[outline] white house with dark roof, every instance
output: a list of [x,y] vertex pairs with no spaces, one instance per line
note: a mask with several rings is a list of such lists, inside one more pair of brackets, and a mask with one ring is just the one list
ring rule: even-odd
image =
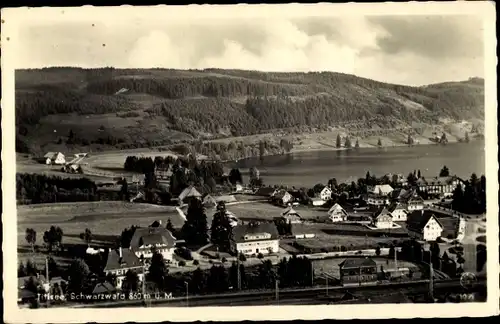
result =
[[285,190],[284,189],[280,189],[282,190],[277,191],[273,197],[273,201],[283,206],[286,206],[292,202],[293,202],[293,196]]
[[162,254],[166,262],[172,262],[176,243],[176,239],[168,229],[161,227],[149,227],[147,228],[137,228],[135,231],[130,243],[130,250],[139,258],[149,259],[153,256],[153,252],[156,251]]
[[377,228],[380,229],[387,229],[392,228],[394,227],[393,218],[391,214],[388,209],[384,207],[382,210],[375,214],[375,215],[372,219],[372,225]]
[[405,204],[399,203],[394,203],[389,206],[388,210],[392,217],[393,221],[399,221],[403,222],[407,220],[407,217],[408,211]]
[[439,219],[435,216],[434,212],[427,210],[422,210],[418,211],[415,211],[408,215],[407,223],[407,227],[409,236],[418,240],[429,241],[436,241],[438,237],[441,237],[444,228]]
[[318,197],[325,201],[331,200],[332,190],[330,187],[326,186],[324,186],[322,190],[319,192]]
[[423,198],[418,195],[414,195],[407,200],[407,207],[409,212],[411,212],[417,210],[423,210],[425,206],[425,202]]
[[251,222],[244,225],[240,225],[233,228],[233,239],[231,243],[231,249],[235,252],[241,253],[246,255],[250,255],[262,253],[263,255],[275,253],[279,253],[279,234],[274,223],[266,222]]
[[441,177],[419,178],[416,183],[420,192],[424,192],[430,194],[438,195],[443,196],[451,196],[458,185],[461,185],[463,189],[465,187],[464,183],[457,177],[455,176],[450,176],[446,177]]
[[60,152],[49,152],[44,155],[45,162],[47,165],[54,164],[61,165],[66,163],[64,154],[63,154]]
[[135,272],[138,276],[140,281],[142,281],[144,276],[143,271],[143,265],[140,260],[137,256],[132,249],[125,249],[121,248],[115,249],[109,249],[108,256],[104,272],[106,275],[111,274],[115,275],[117,279],[117,285],[116,287],[120,289],[125,278],[126,273],[130,270]]
[[332,222],[339,222],[346,221],[348,217],[348,214],[345,210],[340,204],[337,203],[331,207],[328,212],[329,220]]

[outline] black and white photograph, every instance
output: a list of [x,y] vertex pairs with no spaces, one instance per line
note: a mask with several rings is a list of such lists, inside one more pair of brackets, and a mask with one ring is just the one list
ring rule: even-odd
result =
[[493,3],[479,1],[448,3],[315,4],[122,7],[2,8],[2,170],[4,261],[4,307],[10,323],[170,320],[253,320],[355,318],[471,317],[499,314],[498,186],[495,7]]

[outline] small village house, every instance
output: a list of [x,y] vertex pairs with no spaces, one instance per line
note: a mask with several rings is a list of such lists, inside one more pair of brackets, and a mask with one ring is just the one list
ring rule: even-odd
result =
[[117,279],[117,283],[116,288],[121,289],[123,281],[125,278],[126,273],[130,270],[136,272],[141,282],[143,279],[143,265],[138,257],[134,251],[130,249],[125,249],[121,248],[115,249],[109,249],[108,256],[104,271],[106,275],[110,274],[115,275]]
[[148,227],[146,228],[137,228],[135,231],[130,244],[130,250],[140,259],[150,259],[152,256],[154,251],[161,253],[167,262],[173,262],[173,256],[177,240],[170,231],[163,227]]
[[285,190],[283,189],[281,190],[279,190],[272,198],[274,202],[275,203],[282,206],[287,206],[293,202],[293,196]]
[[60,152],[49,152],[44,155],[45,164],[49,165],[51,164],[62,165],[66,163],[64,154],[63,154]]
[[466,222],[465,218],[460,216],[458,217],[451,217],[447,215],[434,212],[434,214],[439,222],[443,226],[443,230],[441,233],[441,237],[450,240],[456,240],[460,241],[463,240],[465,233]]
[[377,281],[377,264],[373,259],[369,258],[351,258],[345,260],[339,264],[340,274],[340,280],[343,285],[348,284],[360,284],[373,282]]
[[261,253],[265,255],[279,252],[279,235],[276,227],[274,223],[266,222],[251,222],[247,224],[233,227],[233,240],[231,246],[232,251],[239,254],[250,255],[257,255]]
[[369,189],[369,193],[376,195],[385,197],[390,195],[394,189],[389,185],[388,184],[384,184],[382,185],[376,185],[373,187]]
[[324,186],[321,190],[317,196],[317,198],[321,198],[325,202],[331,199],[332,194],[332,190],[330,187],[326,186]]
[[348,217],[348,213],[346,211],[340,204],[337,203],[331,207],[328,212],[329,220],[332,222],[340,222],[347,221]]
[[372,219],[372,225],[377,228],[380,229],[389,229],[394,227],[393,220],[393,218],[391,214],[388,209],[384,207],[383,209],[376,213]]
[[432,211],[426,210],[422,210],[418,211],[414,211],[408,215],[407,224],[408,233],[410,237],[414,238],[418,240],[429,241],[436,241],[439,236],[440,238],[444,228],[441,223]]
[[240,184],[238,183],[236,183],[235,188],[234,187],[235,192],[240,193],[244,191],[244,187]]
[[425,206],[425,202],[423,198],[417,195],[415,195],[408,199],[407,204],[408,211],[411,212],[417,210],[423,210]]
[[179,203],[186,203],[188,204],[190,199],[201,199],[202,196],[197,189],[193,186],[189,186],[182,191],[178,198],[179,199]]
[[281,214],[282,218],[287,222],[285,223],[298,224],[303,222],[303,221],[302,217],[292,208],[294,207],[290,207]]
[[408,210],[406,209],[406,205],[405,205],[401,203],[394,203],[389,206],[388,210],[392,217],[393,221],[400,222],[405,222],[407,219]]

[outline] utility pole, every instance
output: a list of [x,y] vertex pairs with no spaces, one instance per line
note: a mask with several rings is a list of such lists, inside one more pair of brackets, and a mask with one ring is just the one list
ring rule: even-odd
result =
[[395,246],[394,251],[394,258],[395,266],[395,270],[398,270],[397,257],[397,251]]
[[278,306],[279,304],[279,281],[277,278],[275,281],[275,296]]
[[241,281],[240,264],[240,256],[238,253],[237,258],[237,289],[240,290],[241,290]]
[[189,306],[189,293],[188,286],[188,282],[185,281],[184,284],[185,282],[186,290],[186,306]]
[[45,260],[46,273],[47,287],[47,308],[49,308],[50,300],[50,281],[49,274],[48,261],[48,257],[46,257]]
[[432,251],[433,250],[429,249],[430,254],[430,258],[429,262],[430,266],[430,273],[429,290],[429,296],[432,301],[434,301],[433,286],[433,273],[434,275],[432,260]]
[[311,285],[313,288],[314,284],[314,265],[312,261],[311,262]]

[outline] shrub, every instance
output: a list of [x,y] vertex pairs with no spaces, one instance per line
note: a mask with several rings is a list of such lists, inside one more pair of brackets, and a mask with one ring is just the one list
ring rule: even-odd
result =
[[243,262],[247,260],[246,256],[242,253],[239,255],[239,260]]
[[228,260],[224,257],[222,257],[221,262],[224,263]]
[[199,261],[198,260],[194,260],[193,263],[193,265],[197,266],[198,264],[199,266]]
[[261,253],[259,253],[257,257],[260,259],[264,258],[263,254]]
[[251,257],[254,258],[256,257],[256,254],[252,254]]
[[218,253],[216,253],[215,256],[216,259],[220,259],[220,254]]
[[356,254],[360,254],[364,253],[360,250],[356,252]]
[[179,266],[183,267],[184,265],[185,267],[186,263],[184,260],[182,260],[178,263],[179,265]]
[[341,252],[343,252],[347,251],[347,248],[345,246],[341,246],[340,248]]
[[208,261],[210,265],[211,263],[212,265],[213,261],[211,259]]
[[380,256],[381,252],[380,246],[377,246],[375,250],[375,254],[378,256]]

